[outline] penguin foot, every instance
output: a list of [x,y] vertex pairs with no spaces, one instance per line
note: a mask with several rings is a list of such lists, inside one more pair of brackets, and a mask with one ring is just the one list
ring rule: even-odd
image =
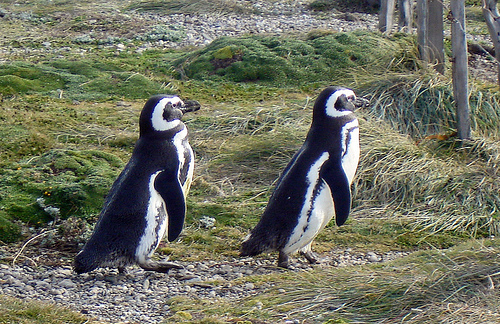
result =
[[154,271],[162,273],[167,273],[172,269],[182,269],[183,267],[184,266],[171,262],[158,262],[150,260],[138,264],[140,267],[146,271]]
[[305,257],[308,261],[309,263],[314,264],[319,262],[318,260],[318,256],[310,250],[304,252],[303,251],[299,251],[299,253]]
[[290,267],[288,255],[280,251],[279,253],[278,260],[278,267],[289,269]]

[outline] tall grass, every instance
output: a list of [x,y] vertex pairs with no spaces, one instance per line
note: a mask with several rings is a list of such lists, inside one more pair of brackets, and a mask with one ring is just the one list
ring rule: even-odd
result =
[[[490,246],[486,245],[462,245],[445,253],[434,251],[421,252],[406,258],[382,266],[364,267],[342,271],[336,269],[310,273],[301,273],[290,281],[285,293],[273,296],[273,302],[291,318],[298,315],[306,317],[311,316],[315,323],[329,319],[343,319],[347,322],[364,323],[421,323],[425,321],[451,322],[460,321],[461,317],[474,322],[473,318],[481,318],[481,312],[485,312],[479,306],[498,306],[498,294],[494,287],[498,284],[498,272],[500,265],[496,260],[488,261],[498,253],[498,246]],[[485,321],[493,323],[500,319],[500,313],[491,311]]]
[[500,201],[500,184],[498,180],[499,148],[498,143],[487,139],[474,142],[468,147],[456,148],[454,140],[438,142],[430,140],[417,144],[411,137],[402,135],[383,122],[372,117],[368,117],[361,122],[361,132],[362,156],[355,183],[355,209],[363,210],[362,215],[369,215],[371,209],[382,209],[386,215],[411,217],[416,229],[428,230],[432,233],[438,231],[451,231],[467,233],[472,236],[480,235],[499,235]]
[[[421,139],[433,134],[450,133],[456,129],[456,112],[451,79],[440,75],[432,71],[424,71],[424,73],[387,73],[383,76],[377,75],[357,77],[356,87],[371,98],[371,111],[373,115],[386,121],[394,128],[417,139]],[[495,91],[477,85],[471,82],[470,93],[470,109],[472,129],[477,137],[485,137],[500,138],[500,131],[497,124],[500,119],[500,95]]]

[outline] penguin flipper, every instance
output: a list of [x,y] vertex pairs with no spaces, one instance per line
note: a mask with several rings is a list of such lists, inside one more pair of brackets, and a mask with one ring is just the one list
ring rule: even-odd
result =
[[339,226],[343,225],[347,219],[350,212],[351,202],[351,198],[350,185],[341,165],[326,167],[321,174],[322,179],[327,183],[330,188],[332,197],[334,202],[336,224]]
[[158,192],[164,201],[165,203],[168,216],[168,223],[167,238],[169,242],[174,241],[180,234],[183,228],[186,211],[185,199],[181,184],[180,183],[176,173],[166,171],[162,171],[157,176],[154,183],[154,187]]

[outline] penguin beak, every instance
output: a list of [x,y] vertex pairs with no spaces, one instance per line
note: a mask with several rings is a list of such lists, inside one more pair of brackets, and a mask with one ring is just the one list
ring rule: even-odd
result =
[[368,99],[360,97],[356,97],[352,102],[354,105],[356,109],[361,108],[368,107],[368,106],[370,102]]
[[201,106],[198,101],[192,100],[187,100],[185,101],[183,106],[179,108],[182,112],[183,114],[187,112],[191,112],[199,110]]

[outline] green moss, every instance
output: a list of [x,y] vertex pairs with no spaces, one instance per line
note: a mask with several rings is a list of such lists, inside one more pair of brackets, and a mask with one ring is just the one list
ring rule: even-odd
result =
[[[388,64],[390,59],[387,55],[387,47],[378,46],[381,42],[393,48],[393,56],[412,43],[411,37],[388,39],[378,35],[361,32],[320,35],[308,39],[261,36],[252,36],[237,38],[225,37],[219,38],[203,49],[189,54],[184,58],[175,62],[176,66],[183,69],[188,77],[196,79],[210,79],[217,80],[221,78],[236,82],[260,81],[277,85],[295,85],[306,82],[321,81],[330,81],[346,73],[347,69],[363,67],[370,65],[381,65]],[[226,60],[227,64],[221,65],[219,60]],[[234,53],[239,53],[237,60]]]
[[35,87],[33,81],[25,79],[21,77],[14,75],[2,75],[0,78],[0,93],[4,95],[11,95],[28,92],[31,89]]
[[15,242],[20,239],[21,235],[21,231],[20,227],[16,224],[10,221],[7,216],[7,213],[6,213],[2,211],[0,213],[0,241],[4,243],[10,243]]
[[85,97],[89,98],[89,94],[95,94],[95,99],[101,99],[105,96],[111,96],[133,98],[147,98],[154,94],[162,93],[164,92],[161,84],[155,82],[138,73],[121,72],[114,72],[101,77],[99,77],[89,81],[82,87],[85,92]]
[[[82,100],[110,99],[110,97],[129,98],[147,98],[153,94],[169,92],[164,89],[162,82],[158,82],[149,78],[137,71],[127,71],[117,65],[136,70],[142,65],[129,57],[117,58],[117,63],[99,61],[95,62],[87,60],[71,60],[61,59],[43,63],[33,64],[21,62],[14,62],[7,65],[0,65],[0,94],[7,96],[26,93],[39,93],[57,98],[61,97]],[[120,63],[123,59],[126,64]]]
[[213,54],[214,58],[219,59],[229,59],[233,58],[234,54],[233,49],[231,46],[227,46],[218,50]]
[[36,202],[38,198],[45,198],[45,204],[60,209],[61,216],[66,217],[76,215],[85,217],[99,213],[103,200],[109,189],[123,167],[123,162],[117,157],[110,153],[89,150],[85,151],[51,150],[45,154],[31,159],[26,163],[18,165],[14,164],[4,169],[0,182],[0,186],[8,189],[0,204],[11,219],[18,219],[31,224],[41,224],[53,218]]

